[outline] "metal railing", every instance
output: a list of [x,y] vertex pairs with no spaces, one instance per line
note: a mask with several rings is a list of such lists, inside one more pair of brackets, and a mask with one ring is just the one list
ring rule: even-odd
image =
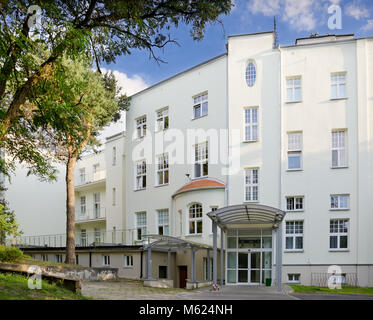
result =
[[82,174],[77,174],[75,178],[75,186],[79,186],[91,183],[100,181],[106,179],[106,170],[102,170],[97,172],[81,175]]
[[[142,240],[137,240],[137,229],[128,229],[124,230],[99,231],[79,232],[75,232],[75,238],[76,246],[79,247],[95,246],[114,245],[141,245],[145,242]],[[66,234],[55,234],[53,235],[27,236],[21,236],[15,240],[15,244],[22,246],[41,247],[66,247]]]
[[80,222],[86,222],[96,220],[105,219],[106,217],[106,208],[104,207],[97,207],[97,208],[89,210],[87,210],[84,212],[77,212],[75,215],[75,221]]
[[322,287],[328,287],[331,277],[333,282],[333,278],[343,286],[350,286],[354,287],[358,286],[357,274],[355,273],[344,273],[340,275],[334,275],[330,273],[311,273],[311,286]]

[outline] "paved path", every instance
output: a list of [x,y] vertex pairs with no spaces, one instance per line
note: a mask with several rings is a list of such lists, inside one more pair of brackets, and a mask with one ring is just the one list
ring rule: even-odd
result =
[[120,280],[116,281],[94,282],[83,282],[82,287],[82,294],[95,299],[116,300],[293,300],[299,298],[283,293],[278,293],[274,287],[250,286],[224,286],[220,292],[214,292],[209,288],[204,288],[195,290],[173,289],[166,289],[143,287],[141,282],[137,281]]
[[335,294],[309,293],[296,293],[292,294],[291,295],[301,300],[373,300],[373,295],[357,294]]

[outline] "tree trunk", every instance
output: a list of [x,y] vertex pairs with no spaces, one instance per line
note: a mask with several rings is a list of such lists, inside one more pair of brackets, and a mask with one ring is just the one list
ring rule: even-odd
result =
[[77,160],[76,156],[70,155],[67,162],[66,167],[66,189],[67,193],[66,206],[66,216],[67,220],[66,227],[66,254],[65,263],[70,264],[75,264],[75,201],[74,178],[74,172]]

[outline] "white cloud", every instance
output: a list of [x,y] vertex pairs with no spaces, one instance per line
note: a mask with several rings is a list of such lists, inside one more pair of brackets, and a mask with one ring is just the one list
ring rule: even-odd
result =
[[260,13],[266,16],[272,16],[278,14],[278,13],[280,9],[280,2],[283,0],[251,0],[248,5],[248,9],[254,14],[256,14]]
[[118,82],[118,85],[122,88],[122,92],[123,94],[127,94],[127,96],[130,96],[148,87],[150,85],[140,76],[135,74],[133,77],[128,77],[127,74],[121,72],[116,70],[113,70],[102,68],[102,73],[110,72],[112,71],[114,75]]
[[362,5],[360,1],[353,1],[345,6],[345,14],[349,16],[355,18],[353,19],[359,20],[364,18],[368,18],[370,15],[370,13],[368,9]]
[[372,31],[373,31],[373,19],[369,19],[371,20],[368,20],[366,24],[360,29],[365,32]]

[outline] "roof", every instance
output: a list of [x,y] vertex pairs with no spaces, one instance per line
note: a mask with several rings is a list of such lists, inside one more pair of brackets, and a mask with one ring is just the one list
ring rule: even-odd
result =
[[175,196],[181,193],[191,191],[205,189],[223,189],[227,186],[225,184],[219,181],[212,179],[198,179],[200,180],[195,180],[185,185],[176,191],[173,196]]
[[203,249],[211,249],[212,246],[200,243],[184,240],[183,239],[170,236],[161,235],[157,235],[146,235],[145,238],[147,238],[149,243],[146,245],[144,245],[144,248],[149,248],[149,247],[160,250],[177,251],[184,250],[188,248],[196,250]]
[[207,215],[213,220],[221,227],[227,227],[227,225],[240,225],[244,226],[250,224],[266,224],[270,225],[276,229],[285,216],[285,212],[279,209],[263,205],[255,204],[244,204],[242,205],[234,205],[217,209],[217,210],[209,212]]

